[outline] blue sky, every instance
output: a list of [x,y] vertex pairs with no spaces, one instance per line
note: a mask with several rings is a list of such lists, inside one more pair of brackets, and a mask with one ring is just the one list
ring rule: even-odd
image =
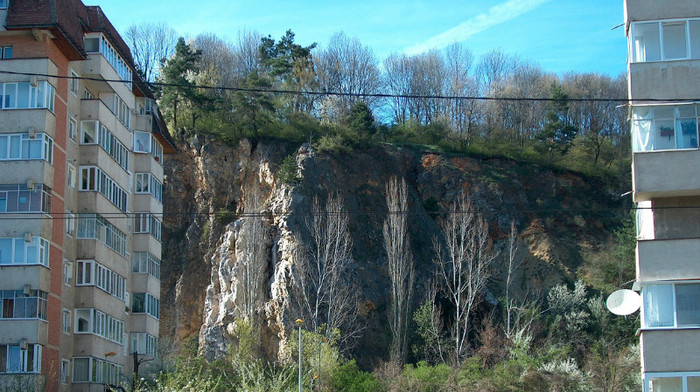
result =
[[210,0],[189,1],[181,0],[84,0],[85,4],[100,6],[118,30],[123,33],[133,23],[166,22],[182,36],[193,37],[201,33],[213,33],[225,39],[234,39],[241,30],[253,31],[279,38],[288,29],[295,31],[297,44],[307,45],[316,41],[322,48],[332,34],[341,31],[371,47],[380,61],[392,53],[415,53],[432,48],[441,48],[455,41],[460,42],[472,51],[476,57],[493,49],[500,49],[504,52],[537,63],[546,71],[562,74],[570,71],[603,73],[614,77],[626,71],[626,46],[623,27],[610,30],[623,22],[623,0],[416,0],[357,0],[349,2],[305,0],[272,1]]

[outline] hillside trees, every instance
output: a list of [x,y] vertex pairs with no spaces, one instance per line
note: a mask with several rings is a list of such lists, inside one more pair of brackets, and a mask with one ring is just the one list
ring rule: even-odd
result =
[[470,323],[473,312],[483,293],[491,273],[490,266],[494,259],[486,222],[476,214],[471,200],[462,195],[454,203],[451,211],[442,224],[442,231],[444,235],[444,244],[436,238],[434,242],[435,262],[437,266],[438,283],[441,291],[451,305],[450,323],[447,327],[449,331],[451,359],[457,366],[461,365],[469,349],[469,332],[472,327]]
[[132,24],[127,30],[125,35],[135,63],[145,82],[154,82],[158,76],[161,67],[165,61],[169,58],[173,51],[177,42],[176,31],[166,24],[154,24],[147,23],[143,24]]
[[339,195],[331,193],[323,205],[317,196],[313,201],[311,217],[305,223],[310,235],[309,246],[301,249],[294,272],[298,287],[296,298],[308,324],[313,330],[329,339],[339,330],[339,344],[346,349],[362,330],[357,320],[357,310],[358,298],[357,293],[350,280],[349,273],[353,262],[352,253],[352,243],[348,226],[349,216]]
[[390,282],[390,307],[388,313],[389,323],[392,339],[390,350],[391,361],[399,364],[403,363],[405,358],[414,282],[415,269],[408,231],[407,213],[408,209],[408,194],[405,180],[399,181],[396,177],[392,177],[386,187],[386,196],[388,214],[383,226],[384,242],[387,257]]
[[204,112],[211,110],[213,98],[207,96],[196,86],[195,77],[200,71],[199,60],[201,56],[201,51],[192,49],[181,36],[176,45],[174,55],[168,59],[162,69],[161,79],[164,84],[161,89],[159,96],[161,106],[165,108],[165,117],[173,120],[173,128],[178,129],[178,114],[183,108],[183,104],[190,112],[192,120],[191,125],[193,129],[196,124],[196,119]]
[[381,86],[381,77],[374,54],[370,48],[362,45],[357,38],[351,38],[341,32],[333,35],[326,48],[317,52],[313,57],[316,68],[319,89],[323,92],[339,92],[352,95],[345,95],[323,98],[323,104],[325,108],[325,117],[336,122],[349,113],[354,104],[360,100],[364,101],[368,107],[373,108],[379,104],[377,97],[368,96],[360,97],[356,95],[379,93]]

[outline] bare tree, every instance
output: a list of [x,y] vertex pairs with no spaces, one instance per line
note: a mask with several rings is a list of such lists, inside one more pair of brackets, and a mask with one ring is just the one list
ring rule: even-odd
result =
[[262,204],[256,191],[246,203],[247,207],[242,222],[241,233],[238,237],[247,239],[240,247],[241,251],[239,260],[241,264],[240,277],[242,285],[242,305],[239,311],[246,320],[252,321],[257,314],[260,305],[262,288],[267,261],[266,253],[269,236],[262,213]]
[[177,35],[174,29],[164,23],[157,24],[145,23],[143,24],[134,24],[129,27],[126,33],[127,41],[131,49],[132,55],[135,63],[143,75],[145,81],[152,82],[157,78],[162,63],[173,54],[177,39]]
[[490,276],[489,266],[495,258],[489,238],[487,224],[473,210],[473,206],[470,199],[460,195],[453,205],[453,209],[442,225],[445,242],[445,247],[435,238],[434,245],[438,274],[441,278],[443,292],[453,306],[453,312],[451,316],[450,335],[453,359],[457,365],[461,365],[462,360],[467,354],[471,315],[480,298]]
[[409,103],[410,99],[407,96],[411,94],[411,88],[412,68],[410,58],[405,55],[392,54],[384,60],[385,78],[384,83],[388,91],[392,96],[390,99],[389,104],[393,113],[393,121],[398,124],[402,124],[409,120]]
[[[372,94],[378,92],[381,84],[380,72],[377,66],[377,61],[371,48],[362,45],[358,38],[351,38],[341,32],[332,36],[326,49],[317,53],[314,57],[319,86],[322,91],[338,91],[353,94]],[[324,102],[327,111],[329,110],[328,106],[332,101],[335,105],[332,115],[337,119],[350,112],[353,104],[361,99],[371,107],[375,107],[377,99],[370,96],[361,97],[353,96],[340,96],[333,100]]]
[[387,255],[390,280],[391,302],[389,310],[389,323],[392,335],[392,342],[390,350],[391,360],[401,364],[406,355],[407,335],[414,281],[414,265],[408,232],[407,219],[408,204],[407,199],[407,188],[405,180],[399,181],[396,177],[392,177],[387,185],[386,192],[386,198],[388,210],[388,215],[383,226],[384,241]]
[[516,306],[514,302],[510,297],[510,287],[511,289],[513,275],[519,267],[521,263],[521,260],[516,260],[516,256],[519,246],[519,242],[517,230],[514,219],[511,223],[507,246],[508,246],[508,252],[507,256],[508,260],[508,264],[505,291],[505,299],[506,321],[505,334],[508,339],[513,335],[513,319],[515,316]]
[[357,322],[357,313],[359,297],[348,276],[349,270],[354,261],[352,257],[352,242],[348,228],[349,218],[348,213],[338,195],[330,195],[323,206],[316,196],[313,202],[311,219],[307,220],[306,224],[310,234],[310,245],[301,249],[295,273],[298,280],[299,292],[296,296],[300,306],[313,330],[329,337],[335,329],[341,331],[340,346],[347,348],[352,340],[358,336],[362,329]]

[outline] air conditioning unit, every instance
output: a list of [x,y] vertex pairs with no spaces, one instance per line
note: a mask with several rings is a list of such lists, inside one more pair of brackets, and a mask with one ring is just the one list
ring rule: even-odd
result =
[[19,341],[19,346],[20,350],[27,350],[27,339],[23,338],[22,337]]
[[32,242],[33,238],[33,234],[31,232],[27,232],[24,234],[24,238],[25,242]]
[[29,297],[32,293],[32,289],[31,285],[27,284],[23,286],[23,293],[25,297]]
[[37,78],[36,76],[32,76],[30,80],[30,84],[32,87],[36,87],[38,83]]
[[31,128],[28,128],[28,134],[30,139],[35,139],[37,131],[37,129],[33,127],[29,127]]
[[35,185],[33,181],[32,180],[28,180],[26,186],[27,190],[31,191],[34,190]]

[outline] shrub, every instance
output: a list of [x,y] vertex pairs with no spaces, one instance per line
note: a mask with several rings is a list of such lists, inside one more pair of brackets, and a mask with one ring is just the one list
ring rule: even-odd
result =
[[383,390],[382,386],[375,376],[372,373],[359,370],[354,359],[340,366],[335,370],[331,376],[331,386],[338,392],[378,392]]

